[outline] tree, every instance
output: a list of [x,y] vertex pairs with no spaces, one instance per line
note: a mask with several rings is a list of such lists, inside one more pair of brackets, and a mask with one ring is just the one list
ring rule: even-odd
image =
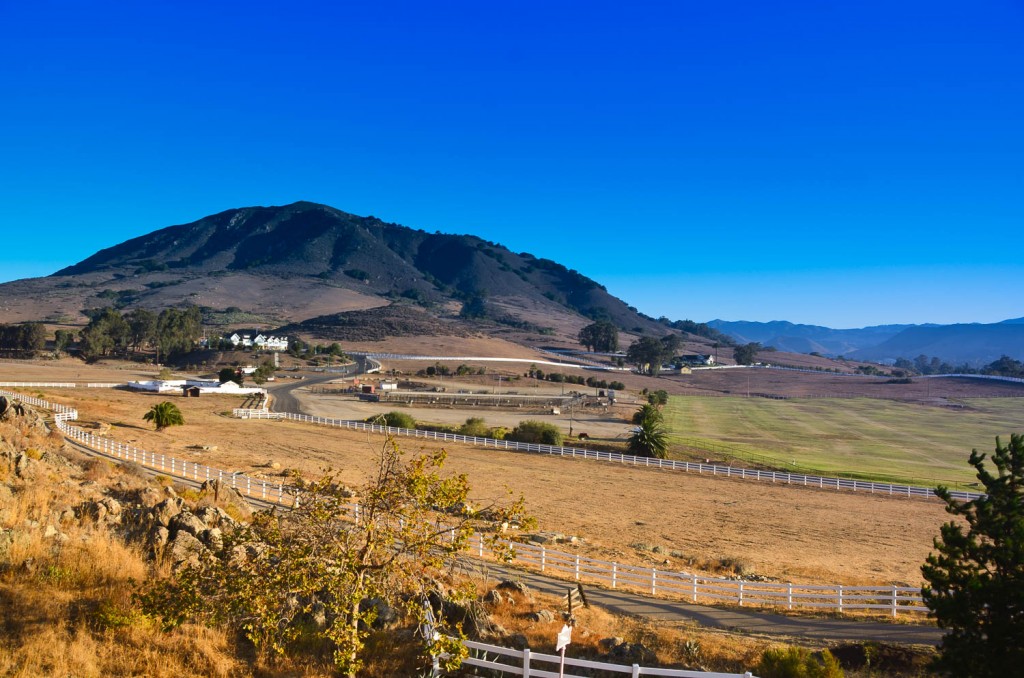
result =
[[67,350],[74,338],[74,333],[68,330],[59,329],[55,331],[54,346],[54,350],[59,353]]
[[947,488],[939,487],[935,492],[946,504],[946,511],[960,520],[944,524],[934,542],[935,552],[929,555],[921,570],[926,582],[921,595],[939,626],[948,632],[943,638],[937,663],[941,670],[957,677],[978,678],[1018,675],[1024,663],[1024,435],[1014,434],[1006,447],[997,438],[995,451],[991,459],[997,472],[993,474],[985,465],[987,455],[973,450],[969,459],[984,490],[983,497],[964,502],[953,499]]
[[116,310],[110,307],[106,307],[95,313],[89,323],[80,333],[80,347],[83,357],[91,361],[116,351],[123,350],[127,345],[130,330],[128,324]]
[[158,432],[171,426],[180,425],[184,425],[184,420],[182,414],[177,406],[173,403],[168,401],[164,401],[153,406],[143,417],[144,420],[153,422]]
[[139,308],[131,311],[124,315],[124,320],[128,323],[129,331],[129,344],[133,354],[153,341],[156,337],[158,319],[156,314],[146,309]]
[[[408,621],[422,623],[427,614],[426,600],[446,595],[437,588],[442,576],[455,566],[455,559],[481,521],[473,516],[487,515],[490,525],[512,522],[528,527],[534,523],[525,513],[522,499],[506,504],[480,507],[477,511],[465,510],[470,489],[465,475],[444,474],[445,451],[405,458],[390,437],[379,453],[376,474],[358,491],[360,512],[353,516],[349,492],[330,471],[320,480],[299,485],[300,502],[293,510],[256,513],[251,524],[225,537],[223,548],[215,556],[186,565],[172,579],[154,583],[142,596],[143,607],[170,628],[192,620],[213,625],[225,624],[247,638],[261,654],[285,655],[325,643],[339,672],[349,676],[357,675],[362,665],[361,651],[380,607],[369,602],[376,599],[400,611]],[[427,642],[429,654],[450,653],[450,663],[456,665],[466,650],[442,637]],[[494,529],[484,541],[499,558],[507,559],[512,552],[498,542],[499,531]],[[444,605],[438,613],[443,627]],[[460,591],[468,599],[469,588]]]
[[614,324],[606,320],[600,320],[581,329],[578,334],[579,343],[591,351],[602,352],[614,352],[618,350],[618,329]]
[[233,381],[242,386],[243,380],[240,374],[236,369],[229,367],[223,367],[218,374],[218,379],[220,383],[225,383],[231,381]]
[[[644,336],[630,345],[627,351],[627,359],[630,363],[635,365],[640,373],[655,376],[659,373],[662,363],[672,355],[668,343],[653,337]],[[668,335],[674,337],[676,335]]]
[[185,310],[170,308],[164,309],[157,318],[156,334],[157,356],[157,362],[160,362],[160,356],[168,357],[177,354],[188,352],[202,333],[201,324],[202,316],[199,308],[193,305]]
[[644,404],[634,415],[632,422],[636,425],[628,441],[628,449],[632,455],[665,458],[668,450],[668,434],[661,411],[654,404]]
[[738,365],[752,365],[756,361],[757,353],[762,350],[761,344],[756,342],[753,342],[734,348],[734,359]]

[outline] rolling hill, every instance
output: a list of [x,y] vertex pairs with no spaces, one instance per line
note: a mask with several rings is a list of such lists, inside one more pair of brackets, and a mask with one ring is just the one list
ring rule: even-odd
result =
[[592,318],[606,317],[626,331],[667,333],[663,327],[608,293],[603,285],[554,261],[523,252],[519,254],[475,236],[427,232],[309,202],[300,202],[285,206],[232,209],[186,224],[167,227],[103,250],[48,277],[16,281],[0,285],[0,321],[47,320],[51,322],[84,322],[83,310],[103,306],[161,308],[185,303],[246,314],[272,326],[399,303],[430,316],[468,316],[472,319],[536,332],[551,324],[562,324],[569,335]]

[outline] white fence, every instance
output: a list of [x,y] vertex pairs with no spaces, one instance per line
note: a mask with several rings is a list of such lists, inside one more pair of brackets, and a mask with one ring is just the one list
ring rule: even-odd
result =
[[[440,432],[382,426],[358,421],[345,420],[291,413],[270,412],[263,410],[234,409],[234,416],[245,419],[283,419],[349,429],[384,433],[394,435],[471,444],[491,448],[575,458],[596,460],[628,465],[675,470],[706,475],[755,480],[777,484],[863,492],[887,496],[930,498],[936,496],[933,488],[849,479],[776,471],[772,471],[644,457],[576,448],[528,443]],[[951,495],[958,500],[970,500],[980,497],[980,493],[952,490]]]
[[[829,609],[841,612],[858,609],[885,610],[895,617],[899,613],[926,613],[919,590],[911,587],[877,586],[810,585],[775,582],[756,582],[699,576],[598,560],[546,548],[542,545],[505,541],[506,545],[515,547],[513,561],[556,578],[607,585],[611,588],[636,590],[652,596],[687,599],[693,602],[727,602],[741,605],[767,605],[789,609],[802,608]],[[226,483],[250,498],[287,506],[295,506],[301,498],[295,488],[257,478],[151,452],[94,435],[68,423],[78,419],[77,409],[36,398],[0,390],[0,395],[15,397],[28,404],[54,411],[57,427],[67,437],[113,459],[135,463],[175,478],[199,482],[216,479]],[[486,548],[482,537],[475,535],[469,540],[468,551],[481,558],[485,555]],[[358,504],[348,506],[355,520],[359,521],[360,509]],[[284,418],[284,414],[247,410],[249,414],[258,412],[277,418]]]
[[[758,582],[699,576],[691,574],[597,560],[573,554],[551,550],[539,544],[503,542],[514,547],[514,562],[555,577],[604,585],[614,589],[624,588],[641,592],[650,596],[685,599],[695,603],[725,602],[740,605],[763,605],[788,609],[803,608],[836,610],[840,613],[853,610],[869,610],[884,611],[894,617],[901,613],[927,613],[918,588],[891,586],[860,586],[795,584],[788,582]],[[474,535],[468,547],[480,557],[484,554],[483,539]]]
[[[574,678],[591,675],[590,670],[598,670],[637,678],[641,676],[654,676],[676,678],[755,678],[748,672],[740,674],[734,673],[705,672],[675,669],[647,668],[634,664],[630,666],[565,657],[566,672],[562,674],[558,670],[562,660],[560,656],[533,652],[529,649],[518,650],[472,641],[464,641],[465,646],[470,650],[470,657],[462,661],[462,665],[487,669],[496,673],[507,674],[529,678],[558,678],[563,675],[567,678]],[[546,669],[537,668],[535,664],[551,665]],[[584,673],[572,672],[577,668],[584,669]]]
[[250,498],[291,506],[296,502],[295,490],[280,483],[271,483],[259,478],[253,478],[240,472],[231,472],[149,451],[93,434],[69,423],[78,419],[77,409],[53,403],[35,397],[0,390],[0,395],[16,398],[27,404],[54,411],[57,428],[68,438],[92,449],[103,455],[117,460],[136,463],[154,471],[179,479],[198,482],[216,479],[228,484]]

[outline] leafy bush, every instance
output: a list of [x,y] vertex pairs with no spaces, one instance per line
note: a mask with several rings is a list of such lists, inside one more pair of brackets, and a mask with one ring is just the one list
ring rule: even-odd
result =
[[490,432],[483,418],[475,417],[471,417],[466,420],[464,424],[460,427],[458,432],[463,435],[481,437],[487,437]]
[[392,427],[411,429],[416,429],[416,422],[414,418],[407,413],[398,411],[391,411],[380,415],[376,415],[365,420],[370,423]]
[[553,445],[560,446],[563,441],[563,436],[560,430],[553,424],[534,420],[521,421],[518,426],[506,435],[506,439],[521,442]]
[[805,648],[795,647],[777,647],[765,650],[755,671],[760,678],[843,678],[844,673],[835,657],[827,650],[821,651],[820,658]]

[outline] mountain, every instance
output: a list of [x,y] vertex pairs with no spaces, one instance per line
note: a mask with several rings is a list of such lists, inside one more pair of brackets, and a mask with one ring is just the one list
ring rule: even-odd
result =
[[606,317],[626,330],[665,332],[659,325],[607,292],[601,284],[554,261],[511,250],[471,235],[431,233],[305,201],[284,206],[231,209],[188,224],[167,227],[103,250],[48,277],[24,280],[0,285],[0,306],[6,320],[82,321],[81,310],[99,306],[160,308],[187,302],[210,308],[246,313],[269,324],[295,322],[346,311],[369,309],[399,303],[436,315],[456,316],[463,307],[475,318],[537,331],[556,320],[577,328],[593,317]]
[[742,343],[757,342],[786,352],[841,355],[854,360],[880,362],[891,361],[901,357],[911,359],[921,355],[937,357],[946,362],[980,367],[1005,355],[1024,361],[1024,317],[993,324],[915,325],[886,325],[852,329],[835,329],[819,326],[794,324],[786,321],[759,322],[714,320],[706,324]]
[[1024,360],[1024,323],[1015,321],[992,324],[960,324],[927,327],[921,326],[909,328],[874,347],[861,349],[850,354],[851,359],[877,361],[894,359],[900,357],[912,359],[920,355],[934,356],[952,364],[967,364],[975,368],[993,362],[1005,354],[1017,360]]
[[713,320],[707,325],[728,335],[741,343],[755,342],[784,351],[803,353],[815,352],[833,355],[845,355],[862,348],[875,346],[898,334],[911,325],[885,325],[854,329],[834,329],[821,326],[798,324],[785,321],[758,322]]

